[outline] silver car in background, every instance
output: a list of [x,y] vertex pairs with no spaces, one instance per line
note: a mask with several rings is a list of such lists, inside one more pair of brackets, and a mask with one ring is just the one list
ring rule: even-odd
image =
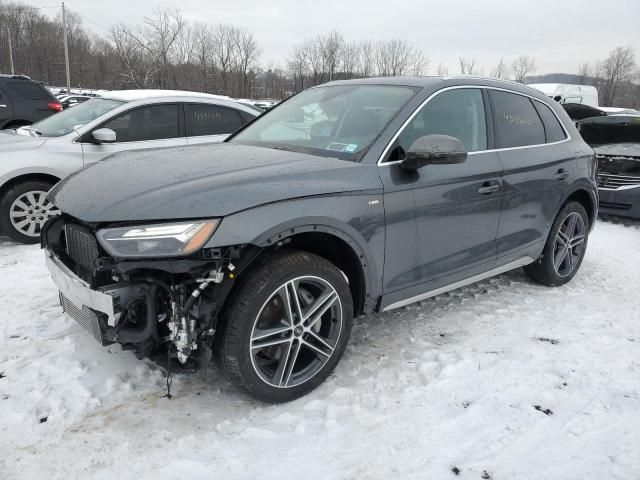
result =
[[0,231],[20,243],[37,243],[42,225],[58,211],[45,198],[48,190],[61,179],[88,164],[103,159],[115,152],[221,141],[260,114],[259,110],[226,97],[200,93],[163,90],[132,90],[109,92],[31,125],[19,129],[0,132]]

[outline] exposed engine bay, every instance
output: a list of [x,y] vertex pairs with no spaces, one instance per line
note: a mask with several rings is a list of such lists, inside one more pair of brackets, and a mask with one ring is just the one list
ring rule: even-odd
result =
[[125,349],[134,350],[138,357],[165,358],[170,363],[173,358],[186,369],[196,369],[210,358],[212,341],[216,328],[219,310],[234,283],[241,254],[253,247],[227,247],[223,249],[200,250],[192,256],[173,259],[155,259],[119,260],[108,255],[97,241],[93,227],[64,216],[48,223],[42,237],[43,246],[47,251],[47,262],[54,281],[59,287],[62,308],[104,345],[119,343]]

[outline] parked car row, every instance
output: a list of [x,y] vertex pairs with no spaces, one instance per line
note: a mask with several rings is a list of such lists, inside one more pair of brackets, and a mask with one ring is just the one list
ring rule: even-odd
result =
[[[56,163],[57,180],[84,163],[94,163],[58,182],[41,205],[60,214],[32,228],[31,235],[39,229],[49,271],[60,292],[61,306],[103,345],[117,343],[143,357],[169,358],[168,368],[198,369],[213,357],[226,378],[262,401],[281,402],[300,397],[320,385],[337,365],[347,346],[354,316],[394,309],[521,266],[539,283],[555,287],[572,280],[581,265],[598,210],[595,156],[561,106],[540,92],[516,83],[468,77],[424,77],[367,79],[333,82],[303,91],[251,122],[258,112],[221,99],[179,95],[145,100],[134,99],[135,93],[114,93],[84,103],[3,139],[26,158],[18,164],[36,164],[46,156]],[[29,194],[43,185],[11,189],[16,200],[3,202],[14,228],[24,228],[32,217]],[[238,131],[220,143],[195,145],[232,130]],[[135,143],[162,148],[130,149]],[[93,161],[125,148],[102,162]]]
[[14,240],[25,243],[38,243],[43,224],[59,211],[45,199],[46,193],[56,182],[82,167],[121,151],[194,144],[220,141],[259,115],[259,111],[249,106],[232,101],[224,97],[189,92],[153,90],[134,90],[109,92],[30,125],[0,132],[0,230]]

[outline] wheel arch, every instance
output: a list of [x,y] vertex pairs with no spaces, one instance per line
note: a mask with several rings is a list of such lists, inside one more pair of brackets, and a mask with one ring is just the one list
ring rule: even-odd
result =
[[568,193],[560,208],[571,201],[577,201],[584,207],[587,212],[589,219],[589,229],[593,228],[597,216],[598,206],[597,194],[594,194],[591,190],[581,186],[579,186]]
[[0,187],[0,201],[10,189],[19,184],[29,181],[45,181],[50,182],[54,185],[60,181],[60,178],[54,175],[45,173],[24,173],[11,178],[4,183]]
[[354,315],[359,315],[376,309],[378,283],[375,263],[363,240],[356,239],[360,236],[353,232],[349,232],[342,226],[338,226],[333,219],[324,219],[319,222],[317,218],[313,223],[301,223],[277,227],[259,236],[251,243],[265,250],[287,247],[308,252],[320,256],[335,265],[346,276],[354,303]]

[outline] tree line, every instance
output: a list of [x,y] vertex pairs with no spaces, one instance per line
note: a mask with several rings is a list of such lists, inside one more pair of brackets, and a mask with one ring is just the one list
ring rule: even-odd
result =
[[[68,44],[72,87],[119,89],[130,88],[160,88],[189,90],[228,95],[237,98],[263,98],[282,99],[305,88],[333,80],[380,76],[437,74],[448,75],[450,70],[441,62],[431,70],[431,60],[424,50],[403,39],[351,41],[335,30],[304,39],[291,47],[290,52],[281,64],[261,62],[262,51],[253,33],[244,28],[226,24],[213,25],[187,21],[178,9],[156,9],[137,24],[120,23],[109,28],[96,25],[103,30],[98,34],[83,27],[84,20],[96,23],[71,10],[67,11]],[[60,14],[50,18],[40,9],[17,2],[0,0],[0,72],[9,73],[9,35],[12,43],[15,71],[54,85],[66,85],[65,76],[62,21]],[[622,47],[613,51],[608,58],[583,65],[578,76],[587,83],[596,85],[601,92],[603,105],[612,105],[621,101],[630,101],[640,107],[640,99],[629,93],[634,75],[638,75],[632,49]],[[535,59],[525,54],[508,63],[502,57],[495,66],[485,71],[474,58],[460,57],[457,73],[489,76],[523,82],[536,71]]]

